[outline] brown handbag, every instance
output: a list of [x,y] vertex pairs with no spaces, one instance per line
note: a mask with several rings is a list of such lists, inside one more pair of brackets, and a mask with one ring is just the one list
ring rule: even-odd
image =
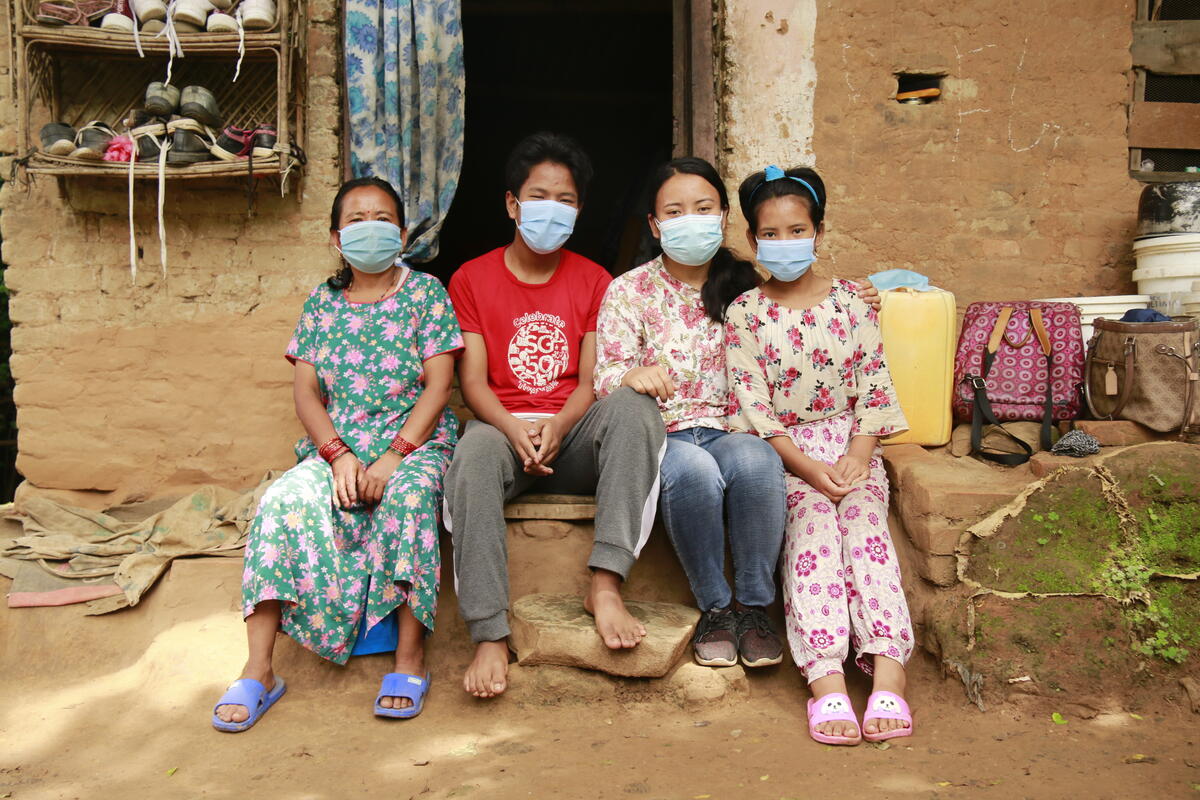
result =
[[1093,322],[1095,333],[1089,345],[1084,378],[1084,390],[1089,410],[1096,419],[1120,419],[1133,421],[1159,432],[1178,432],[1182,435],[1200,432],[1197,397],[1200,389],[1200,338],[1197,334],[1197,319],[1180,317],[1170,322],[1127,323],[1100,318]]

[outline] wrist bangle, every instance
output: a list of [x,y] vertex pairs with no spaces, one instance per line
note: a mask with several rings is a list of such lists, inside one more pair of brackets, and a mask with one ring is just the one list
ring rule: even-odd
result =
[[417,446],[400,436],[396,436],[388,447],[389,451],[395,453],[403,458],[415,451]]
[[335,437],[319,446],[318,451],[320,457],[328,463],[332,464],[334,460],[348,452],[350,452],[350,448],[339,437]]

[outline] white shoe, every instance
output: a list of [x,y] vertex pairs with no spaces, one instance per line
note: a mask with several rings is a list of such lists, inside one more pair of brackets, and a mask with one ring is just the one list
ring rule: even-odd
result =
[[166,3],[161,0],[129,0],[130,6],[136,17],[142,23],[153,20],[165,20],[167,12]]
[[109,13],[104,15],[101,21],[100,29],[117,32],[133,33],[135,29],[135,23],[131,18],[121,13]]
[[177,22],[182,22],[196,27],[197,30],[204,30],[208,16],[215,8],[209,0],[180,0],[175,8],[173,18]]
[[274,27],[276,23],[276,6],[274,0],[244,0],[241,4],[242,21],[243,27],[247,30],[268,30]]
[[237,20],[229,14],[218,11],[214,11],[208,18],[206,28],[209,33],[237,33],[238,29]]

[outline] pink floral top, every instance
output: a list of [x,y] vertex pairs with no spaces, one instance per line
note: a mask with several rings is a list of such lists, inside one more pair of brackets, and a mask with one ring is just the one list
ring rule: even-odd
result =
[[726,331],[728,374],[738,407],[730,419],[732,430],[752,431],[765,438],[787,434],[790,427],[854,412],[852,435],[886,436],[907,429],[907,422],[901,409],[885,359],[877,312],[858,297],[855,284],[835,278],[826,300],[805,310],[790,309],[768,298],[757,287],[738,297],[728,309]]
[[706,315],[699,290],[685,284],[668,274],[660,257],[614,279],[605,294],[597,322],[597,362],[594,378],[595,395],[602,398],[619,388],[626,373],[634,367],[659,364],[665,368],[676,386],[675,396],[659,405],[668,432],[700,427],[728,430],[726,415],[732,401],[726,378],[723,326]]

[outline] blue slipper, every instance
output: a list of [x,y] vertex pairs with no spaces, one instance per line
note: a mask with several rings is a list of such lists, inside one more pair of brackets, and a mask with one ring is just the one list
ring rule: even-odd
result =
[[[276,677],[273,689],[268,692],[261,682],[253,679],[239,679],[232,684],[214,707],[212,722],[214,728],[227,732],[242,732],[253,726],[258,720],[287,690],[282,678]],[[225,722],[216,716],[216,707],[229,704],[246,706],[250,712],[250,716],[242,722]]]
[[[430,677],[428,672],[424,679],[414,675],[399,673],[388,673],[383,678],[380,691],[375,700],[374,712],[376,716],[394,718],[413,718],[421,713],[424,701],[429,689]],[[413,705],[406,708],[386,708],[381,706],[379,701],[384,697],[408,698]]]

